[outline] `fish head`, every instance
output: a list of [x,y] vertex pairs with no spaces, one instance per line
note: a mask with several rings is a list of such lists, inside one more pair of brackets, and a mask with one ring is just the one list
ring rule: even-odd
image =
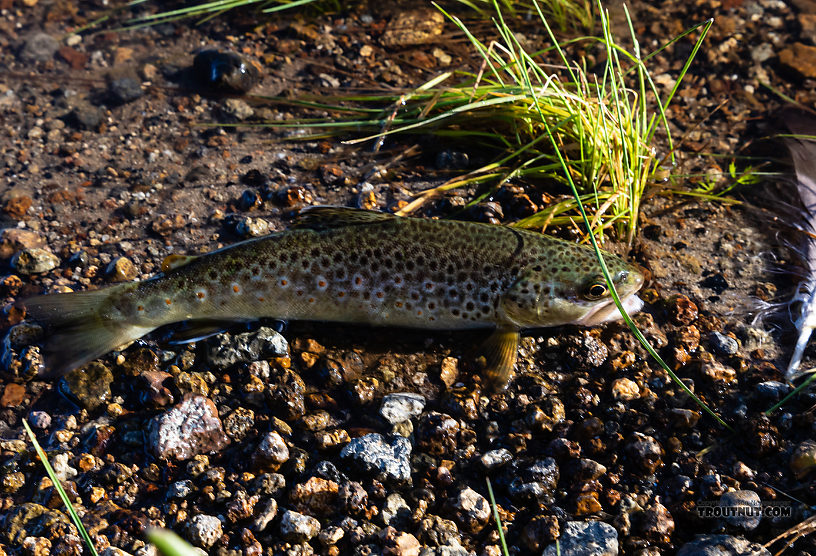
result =
[[[552,260],[543,260],[532,263],[522,270],[517,280],[503,296],[501,307],[504,317],[520,328],[532,328],[576,324],[584,326],[592,326],[622,318],[609,289],[593,252],[591,257],[581,257],[555,269]],[[639,312],[644,302],[636,295],[647,279],[648,271],[610,254],[603,254],[611,278],[624,308],[628,314]]]

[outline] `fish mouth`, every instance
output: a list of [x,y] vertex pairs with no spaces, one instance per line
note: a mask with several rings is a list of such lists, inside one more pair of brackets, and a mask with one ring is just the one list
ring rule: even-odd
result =
[[[613,321],[619,320],[623,317],[614,302],[611,300],[607,303],[599,306],[590,311],[577,321],[577,324],[585,326],[594,326]],[[640,311],[644,305],[644,301],[633,292],[621,298],[621,303],[628,316]]]

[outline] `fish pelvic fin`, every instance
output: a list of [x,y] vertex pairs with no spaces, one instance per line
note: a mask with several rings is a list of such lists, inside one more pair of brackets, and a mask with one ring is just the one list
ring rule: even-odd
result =
[[489,387],[495,391],[500,391],[505,389],[513,375],[515,364],[517,360],[520,335],[516,329],[498,328],[487,339],[481,347],[481,356],[477,359],[477,363],[482,369]]
[[44,340],[43,353],[45,361],[44,374],[55,376],[62,375],[146,334],[155,328],[135,325],[124,320],[115,318],[103,310],[111,295],[131,286],[131,284],[122,284],[93,291],[35,296],[19,302],[25,307],[27,317],[44,327]]

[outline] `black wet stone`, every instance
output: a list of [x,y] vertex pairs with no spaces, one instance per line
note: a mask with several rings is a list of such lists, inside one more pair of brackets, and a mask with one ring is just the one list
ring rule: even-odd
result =
[[102,110],[83,101],[77,104],[68,116],[68,123],[79,129],[94,130],[100,126],[104,117]]
[[125,104],[133,101],[141,97],[144,93],[140,83],[136,78],[126,76],[113,79],[108,83],[108,96],[111,101],[116,104]]
[[239,199],[239,205],[242,210],[246,211],[256,207],[261,203],[261,199],[259,194],[256,190],[252,189],[246,189],[244,191]]
[[700,286],[708,288],[714,291],[718,295],[730,287],[723,274],[718,272],[708,276],[700,282]]
[[532,503],[540,505],[545,505],[551,503],[553,499],[553,493],[559,480],[560,470],[555,460],[551,456],[535,461],[526,463],[518,461],[507,467],[505,473],[509,480],[507,491],[511,498],[519,503]]
[[735,355],[740,347],[736,339],[715,331],[710,334],[710,343],[712,351],[717,354],[726,356]]
[[260,188],[265,187],[269,184],[269,178],[263,173],[257,169],[252,169],[241,176],[241,182],[248,186]]
[[201,85],[216,91],[244,94],[259,82],[260,74],[258,70],[235,53],[212,50],[204,50],[195,56],[193,64],[193,77]]

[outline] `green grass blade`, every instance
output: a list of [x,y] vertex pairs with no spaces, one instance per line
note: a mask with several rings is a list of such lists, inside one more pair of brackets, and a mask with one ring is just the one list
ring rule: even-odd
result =
[[509,555],[509,551],[505,539],[501,521],[498,510],[498,507],[496,503],[490,479],[486,477],[486,481],[488,493],[493,513],[497,526],[498,533],[502,549],[502,553],[505,555]]
[[154,528],[147,531],[147,537],[150,542],[155,545],[159,552],[165,556],[199,556],[200,554],[195,548],[173,532],[165,529]]
[[72,504],[56,475],[45,453],[42,449],[37,440],[26,419],[22,419],[22,423],[34,447],[36,452],[44,466],[47,474],[52,482],[69,514],[70,518],[78,530],[87,548],[93,556],[99,556],[88,533],[81,521]]
[[800,392],[810,385],[816,378],[816,373],[812,373],[808,378],[781,400],[768,409],[763,413],[768,416],[786,403]]

